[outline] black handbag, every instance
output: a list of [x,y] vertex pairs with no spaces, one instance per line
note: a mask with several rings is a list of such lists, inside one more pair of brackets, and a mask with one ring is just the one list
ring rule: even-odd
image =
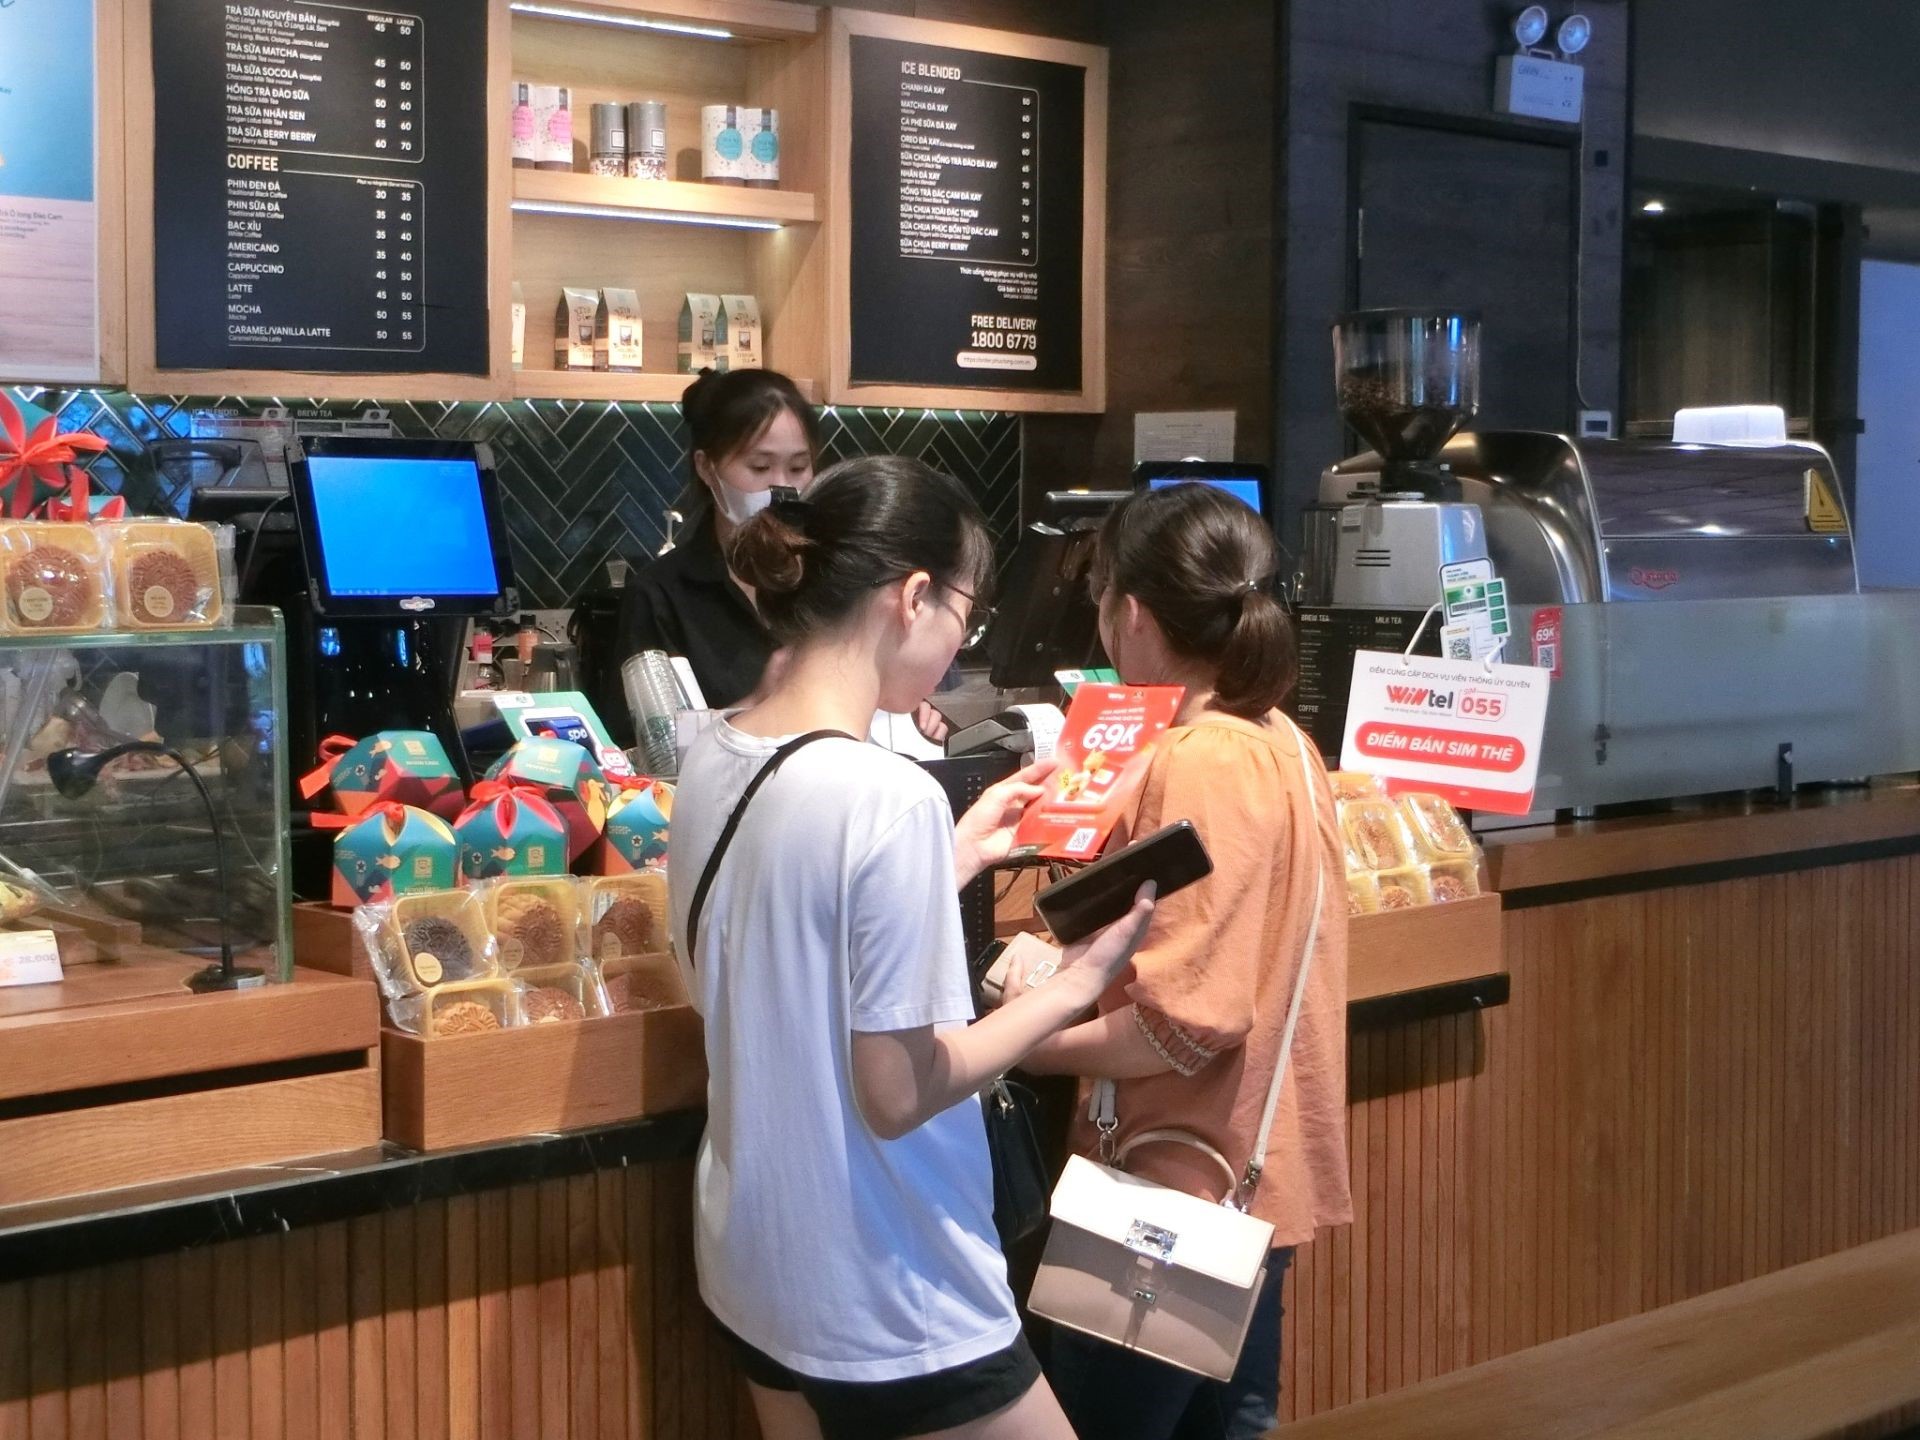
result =
[[1038,1231],[1048,1219],[1052,1185],[1035,1126],[1040,1104],[1037,1095],[1023,1083],[1002,1075],[981,1096],[993,1176],[994,1203],[993,1220],[1004,1250]]
[[[1004,1251],[1041,1229],[1048,1218],[1052,1181],[1039,1140],[1040,1099],[1029,1086],[1003,1075],[982,1092],[981,1098],[994,1184],[994,1223]],[[1006,946],[1006,941],[994,941],[970,965],[977,1016],[989,1008],[982,991],[982,982]]]

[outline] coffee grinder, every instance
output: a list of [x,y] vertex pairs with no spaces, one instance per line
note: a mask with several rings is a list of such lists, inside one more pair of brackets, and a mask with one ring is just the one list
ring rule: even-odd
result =
[[[1470,312],[1379,308],[1342,315],[1333,326],[1336,395],[1343,420],[1370,450],[1331,466],[1321,477],[1317,502],[1305,512],[1302,563],[1296,582],[1300,659],[1297,711],[1301,723],[1330,758],[1340,753],[1354,653],[1359,650],[1406,650],[1439,594],[1442,565],[1488,558],[1480,507],[1461,501],[1461,484],[1440,457],[1443,447],[1479,408],[1480,320]],[[1418,652],[1439,655],[1439,626],[1429,625]]]

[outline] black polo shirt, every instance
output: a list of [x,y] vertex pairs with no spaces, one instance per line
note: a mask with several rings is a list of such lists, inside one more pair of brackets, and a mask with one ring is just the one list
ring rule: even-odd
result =
[[[672,550],[629,577],[620,601],[617,652],[621,661],[649,648],[687,658],[710,708],[735,706],[758,686],[774,647],[753,606],[727,571],[712,515],[708,513]],[[631,724],[623,695],[610,710],[626,722],[617,729],[626,733]]]

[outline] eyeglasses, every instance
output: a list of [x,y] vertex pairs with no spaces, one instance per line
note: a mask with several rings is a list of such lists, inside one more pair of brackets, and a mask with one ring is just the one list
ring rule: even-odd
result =
[[976,596],[955,585],[945,584],[943,588],[968,601],[971,611],[966,623],[966,629],[962,649],[972,650],[983,641],[997,612],[992,606],[980,606]]

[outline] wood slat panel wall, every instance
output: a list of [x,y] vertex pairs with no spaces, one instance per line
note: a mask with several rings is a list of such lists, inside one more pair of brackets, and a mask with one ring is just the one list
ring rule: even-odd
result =
[[[1513,997],[1506,1007],[1353,1037],[1349,1122],[1357,1221],[1302,1248],[1287,1284],[1283,1419],[1312,1414],[1919,1225],[1920,1212],[1920,856],[1508,911],[1505,934]],[[1913,1415],[1856,1433],[1886,1433]]]
[[749,1402],[697,1299],[691,1261],[690,1164],[682,1162],[627,1168],[471,1196],[133,1263],[0,1286],[0,1440],[472,1440],[758,1440]]

